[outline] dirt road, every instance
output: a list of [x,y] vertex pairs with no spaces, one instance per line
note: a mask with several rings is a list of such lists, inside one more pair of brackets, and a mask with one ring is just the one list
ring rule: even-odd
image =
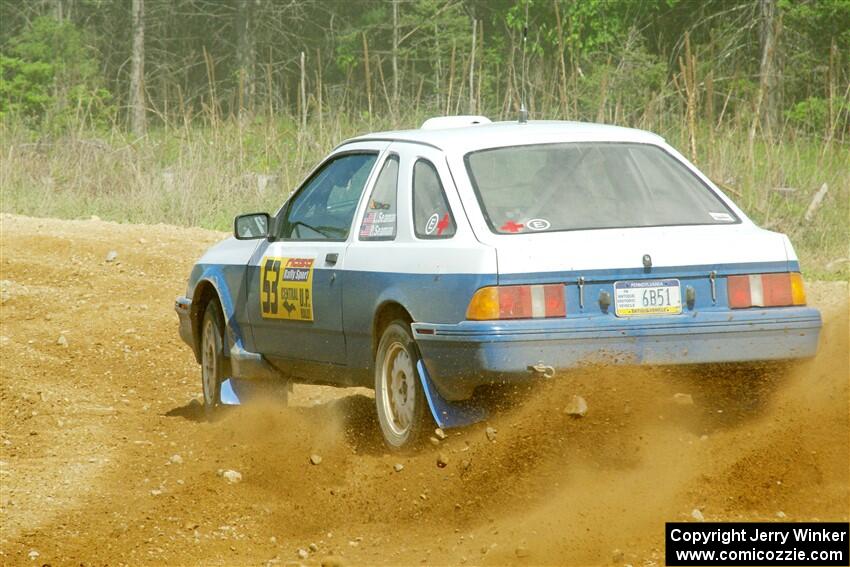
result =
[[[95,221],[62,221],[2,216],[0,372],[0,565],[202,564],[207,565],[322,564],[663,564],[663,522],[689,519],[696,508],[709,520],[847,520],[850,507],[850,410],[848,406],[848,289],[846,283],[809,284],[810,301],[823,310],[826,320],[819,358],[783,372],[730,374],[721,370],[596,369],[573,373],[542,387],[527,403],[477,426],[449,434],[449,439],[414,456],[391,456],[380,446],[369,393],[297,386],[291,409],[264,406],[235,408],[211,424],[199,418],[200,373],[188,348],[177,339],[173,298],[183,291],[190,264],[222,234],[163,226],[134,226]],[[586,418],[572,420],[562,409],[573,394],[582,394],[590,406]],[[238,470],[243,481],[231,485],[217,471]],[[673,402],[674,393],[691,394],[693,406]],[[498,430],[492,443],[485,434],[486,425]],[[438,454],[448,457],[448,467],[436,467]],[[104,261],[111,249],[119,252],[115,262]],[[311,453],[323,457],[319,465],[310,464]]]

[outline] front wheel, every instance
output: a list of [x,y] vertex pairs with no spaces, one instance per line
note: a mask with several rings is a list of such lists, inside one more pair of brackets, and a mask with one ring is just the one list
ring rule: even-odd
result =
[[387,326],[382,336],[377,350],[375,364],[375,397],[378,420],[386,445],[393,450],[402,450],[416,446],[424,437],[433,423],[416,367],[419,358],[418,351],[409,330],[409,324],[397,319]]
[[201,368],[204,405],[204,412],[207,418],[211,418],[220,403],[220,396],[221,384],[224,378],[225,362],[223,352],[223,319],[220,308],[217,302],[213,300],[207,306],[205,310],[202,324],[201,347]]

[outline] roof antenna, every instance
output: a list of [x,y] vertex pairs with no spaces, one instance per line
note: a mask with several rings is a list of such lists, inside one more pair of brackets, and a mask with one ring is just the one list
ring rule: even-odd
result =
[[526,96],[526,51],[528,31],[529,9],[529,0],[525,0],[525,23],[522,34],[522,49],[521,94],[521,104],[519,112],[518,121],[520,124],[524,124],[528,122],[528,111],[525,104]]

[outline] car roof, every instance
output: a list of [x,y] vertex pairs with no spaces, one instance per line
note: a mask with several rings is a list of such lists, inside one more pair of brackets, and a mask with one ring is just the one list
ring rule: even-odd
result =
[[641,130],[601,124],[565,121],[530,121],[523,123],[515,121],[504,121],[439,128],[428,128],[370,133],[347,140],[340,145],[365,141],[396,141],[423,144],[448,152],[464,153],[481,149],[520,145],[566,142],[588,142],[593,141],[659,144],[664,142],[663,138],[653,133]]

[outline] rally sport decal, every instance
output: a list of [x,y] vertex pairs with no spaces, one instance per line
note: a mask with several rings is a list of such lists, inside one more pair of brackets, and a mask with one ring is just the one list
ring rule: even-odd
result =
[[312,288],[312,280],[314,259],[275,257],[264,257],[261,264],[260,285],[260,306],[262,317],[291,320],[308,321],[313,321]]

